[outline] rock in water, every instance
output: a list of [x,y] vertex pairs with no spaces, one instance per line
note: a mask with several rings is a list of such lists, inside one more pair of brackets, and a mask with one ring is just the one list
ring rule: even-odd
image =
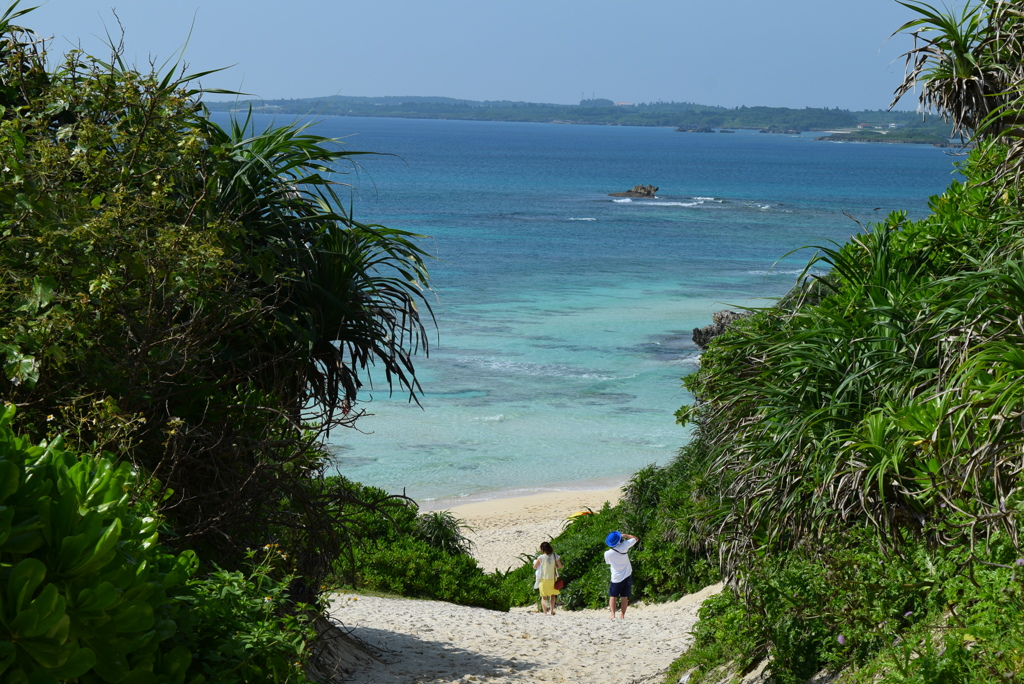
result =
[[609,196],[618,197],[638,197],[653,198],[658,190],[658,186],[648,185],[636,185],[631,189],[624,192],[609,193]]
[[713,324],[700,328],[694,328],[692,338],[694,343],[702,349],[706,349],[711,340],[725,332],[732,323],[739,319],[752,315],[752,312],[738,312],[727,310],[715,312],[712,316]]

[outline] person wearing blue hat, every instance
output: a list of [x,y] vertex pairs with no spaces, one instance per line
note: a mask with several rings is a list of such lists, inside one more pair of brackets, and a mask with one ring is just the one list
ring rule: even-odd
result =
[[639,541],[637,537],[617,531],[613,531],[606,536],[606,544],[609,548],[604,555],[605,562],[611,567],[611,581],[609,587],[609,603],[612,620],[616,614],[616,602],[619,601],[621,608],[621,619],[624,619],[630,596],[633,582],[632,569],[627,552]]

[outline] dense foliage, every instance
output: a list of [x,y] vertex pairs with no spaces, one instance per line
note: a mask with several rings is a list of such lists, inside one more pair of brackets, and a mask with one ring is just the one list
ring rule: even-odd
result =
[[[699,645],[751,663],[768,654],[776,681],[803,681],[820,669],[860,665],[868,672],[902,667],[907,681],[933,681],[930,668],[955,668],[951,681],[991,681],[994,671],[1020,682],[1024,675],[1018,656],[1020,633],[991,627],[1021,620],[1016,563],[1022,554],[1016,520],[1024,504],[1020,497],[1024,436],[1020,350],[1024,340],[1019,314],[1024,308],[1024,265],[1018,260],[1024,243],[1017,205],[1009,195],[983,183],[993,170],[977,153],[963,170],[968,180],[931,201],[932,216],[911,224],[899,212],[846,245],[821,248],[811,264],[831,267],[827,278],[809,278],[784,303],[744,320],[712,344],[687,384],[700,401],[679,415],[697,424],[697,441],[710,453],[706,494],[717,493],[720,509],[697,520],[698,538],[715,537],[725,573],[736,581],[743,597],[728,610],[712,606]],[[739,638],[719,626],[730,622],[742,624]],[[998,615],[993,613],[992,594],[1006,597]]]
[[187,649],[162,647],[176,632],[166,593],[182,584],[192,573],[193,561],[187,553],[174,558],[156,550],[157,522],[130,506],[130,493],[136,477],[127,464],[118,466],[101,457],[79,457],[63,450],[61,441],[34,447],[14,435],[10,424],[16,410],[9,404],[0,418],[0,569],[0,584],[4,598],[0,627],[0,670],[8,681],[26,680],[42,671],[50,678],[117,681],[130,676],[136,681],[181,681],[191,657]]
[[0,268],[0,351],[5,357],[0,393],[19,407],[24,431],[36,441],[62,432],[69,443],[109,450],[136,466],[159,492],[160,510],[173,521],[175,545],[200,549],[204,557],[236,570],[246,551],[273,541],[287,545],[305,585],[295,588],[311,601],[345,541],[331,518],[334,493],[315,484],[326,461],[318,440],[329,429],[351,425],[359,414],[355,393],[376,365],[386,382],[416,396],[412,356],[425,342],[424,257],[410,234],[353,221],[336,192],[338,167],[352,157],[336,143],[291,126],[256,132],[245,118],[223,129],[209,120],[187,76],[138,72],[125,66],[116,51],[107,63],[72,50],[55,68],[35,36],[10,24],[13,10],[0,23]]
[[412,234],[357,222],[339,194],[341,172],[356,154],[297,125],[255,131],[250,118],[214,125],[189,82],[203,74],[141,72],[126,65],[115,47],[106,61],[73,50],[62,57],[49,54],[44,40],[13,23],[26,13],[14,4],[0,18],[0,392],[18,416],[19,439],[4,431],[14,450],[0,472],[0,527],[8,526],[0,542],[0,592],[4,597],[0,664],[14,682],[76,678],[86,681],[301,681],[319,598],[340,557],[351,557],[358,536],[352,512],[381,506],[321,477],[330,460],[320,443],[328,430],[352,426],[360,415],[356,391],[372,377],[416,400],[419,391],[412,359],[426,344],[425,256]]
[[304,681],[300,666],[311,633],[306,612],[294,606],[286,612],[289,577],[273,554],[266,554],[246,574],[218,572],[204,578],[193,551],[173,552],[159,544],[160,518],[153,516],[150,496],[140,489],[140,475],[125,462],[117,463],[109,455],[79,454],[65,448],[60,438],[38,446],[15,434],[12,425],[16,407],[8,403],[0,416],[0,653],[0,674],[5,682],[204,682]]
[[445,511],[419,513],[418,508],[377,488],[360,485],[340,478],[327,478],[328,485],[340,487],[349,492],[354,500],[377,503],[373,507],[360,506],[353,509],[345,524],[354,534],[351,557],[339,558],[336,564],[336,581],[340,586],[412,597],[446,601],[504,611],[509,609],[509,598],[499,575],[485,574],[471,554],[471,543],[465,538],[463,522]]

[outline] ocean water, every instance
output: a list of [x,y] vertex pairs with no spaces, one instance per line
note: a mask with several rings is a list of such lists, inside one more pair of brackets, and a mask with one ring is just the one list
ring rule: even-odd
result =
[[[897,208],[919,218],[927,214],[927,200],[952,182],[956,158],[944,149],[910,145],[840,144],[814,141],[810,135],[688,134],[654,128],[333,117],[320,120],[316,132],[343,138],[348,148],[389,154],[360,158],[360,167],[342,178],[353,186],[353,208],[357,219],[425,234],[422,245],[436,258],[430,263],[437,330],[431,332],[430,355],[418,358],[417,372],[425,391],[420,408],[403,394],[390,396],[381,374],[360,400],[369,414],[356,429],[333,432],[329,441],[338,471],[350,478],[422,501],[485,498],[502,494],[617,484],[648,463],[666,464],[689,437],[672,414],[690,400],[679,379],[695,369],[700,355],[691,338],[693,328],[709,324],[713,312],[727,308],[768,306],[791,287],[812,251],[783,256],[804,246],[841,242]],[[659,186],[656,200],[613,198],[607,194],[643,183]]]

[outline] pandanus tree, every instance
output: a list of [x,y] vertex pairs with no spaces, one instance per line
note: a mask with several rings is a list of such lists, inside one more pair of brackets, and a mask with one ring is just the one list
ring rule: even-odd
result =
[[898,550],[904,535],[925,535],[935,543],[972,544],[1005,532],[1016,543],[1015,511],[1021,508],[1022,391],[1014,385],[1020,356],[1010,351],[1023,340],[1018,320],[1021,269],[1005,258],[1020,251],[1019,217],[1010,188],[992,189],[1008,167],[990,155],[1016,134],[1012,113],[1019,87],[1019,3],[989,2],[944,14],[920,2],[903,3],[923,15],[900,30],[916,30],[917,46],[908,55],[908,76],[898,95],[920,83],[923,105],[949,118],[958,130],[984,143],[964,170],[970,180],[932,201],[932,217],[914,224],[898,213],[846,244],[819,247],[811,266],[828,274],[808,276],[784,302],[738,324],[703,355],[700,372],[686,381],[701,403],[681,416],[695,419],[711,457],[711,472],[725,505],[703,522],[705,538],[720,535],[725,566],[736,571],[766,549],[812,544],[851,525],[869,525],[887,548]]
[[205,208],[209,221],[224,215],[235,217],[240,227],[239,258],[262,280],[274,279],[280,288],[275,317],[282,327],[284,348],[276,350],[281,357],[294,357],[296,366],[286,369],[285,380],[295,383],[292,391],[302,397],[306,418],[315,412],[329,428],[340,410],[348,424],[366,371],[379,362],[388,386],[399,385],[414,401],[419,387],[414,375],[413,354],[428,347],[424,321],[430,314],[429,302],[424,298],[427,276],[424,253],[411,233],[356,221],[338,193],[340,166],[365,153],[345,150],[338,142],[309,132],[310,125],[272,127],[257,133],[251,114],[243,119],[230,121],[226,130],[203,115],[192,122],[200,134],[226,160],[203,177],[211,199]]
[[1018,0],[988,0],[965,4],[962,9],[940,10],[919,0],[898,3],[918,13],[919,17],[903,25],[893,35],[909,31],[914,39],[914,47],[905,54],[906,68],[904,80],[895,92],[891,108],[908,93],[919,88],[919,104],[924,113],[935,113],[953,124],[954,133],[981,146],[994,162],[996,172],[989,182],[1019,184],[1024,165],[1024,4]]
[[358,388],[382,368],[385,385],[418,396],[412,356],[424,348],[430,315],[423,253],[414,234],[357,222],[343,200],[340,178],[356,153],[297,124],[257,130],[251,117],[223,128],[209,119],[193,81],[204,74],[142,72],[125,65],[117,51],[106,61],[73,51],[52,68],[43,41],[11,23],[23,13],[11,6],[0,22],[0,352],[4,357],[0,394],[19,407],[19,428],[37,440],[63,433],[70,444],[109,450],[139,467],[172,523],[176,544],[204,549],[206,556],[230,566],[272,538],[286,544],[312,587],[347,542],[336,523],[352,503],[343,492],[326,492],[317,479],[327,463],[320,439],[326,430],[353,422]]
[[974,134],[986,119],[1006,101],[1009,75],[999,61],[1005,57],[1005,35],[997,20],[1006,12],[1002,2],[986,2],[965,6],[960,10],[941,11],[924,2],[898,2],[921,16],[904,24],[893,35],[910,31],[914,39],[914,48],[905,53],[906,69],[904,80],[897,89],[890,107],[916,88],[920,88],[919,103],[925,112],[934,112],[953,124],[954,133],[968,137]]
[[974,183],[956,184],[932,202],[932,216],[912,223],[900,212],[844,245],[820,246],[811,265],[828,272],[805,279],[785,302],[738,323],[703,354],[700,371],[685,382],[701,403],[679,415],[698,424],[698,436],[709,455],[710,491],[724,504],[700,521],[699,539],[718,538],[725,569],[740,574],[768,550],[813,547],[853,526],[873,528],[881,545],[898,554],[907,538],[927,538],[931,543],[973,548],[1000,537],[1020,547],[1016,521],[1024,508],[1024,399],[1021,310],[1024,305],[1024,269],[1017,258],[1024,244],[1019,231],[1019,212],[1012,202],[993,201],[1004,193],[989,186],[976,167],[968,169]]

